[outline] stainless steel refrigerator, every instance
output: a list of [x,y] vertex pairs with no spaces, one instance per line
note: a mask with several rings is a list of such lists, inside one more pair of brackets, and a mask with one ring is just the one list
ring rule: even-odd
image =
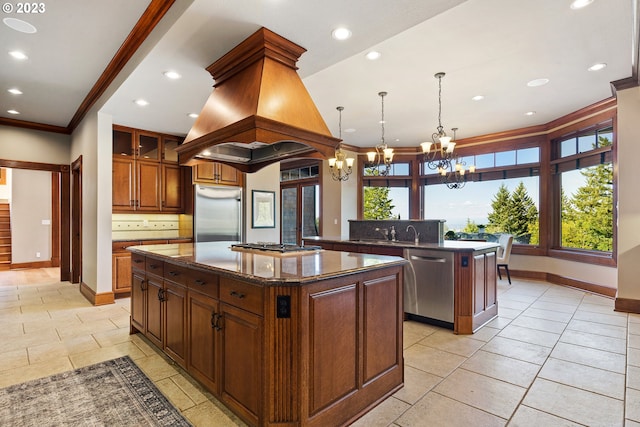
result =
[[226,241],[242,241],[242,189],[235,187],[207,186],[196,184],[195,189],[194,223],[195,231],[195,242]]

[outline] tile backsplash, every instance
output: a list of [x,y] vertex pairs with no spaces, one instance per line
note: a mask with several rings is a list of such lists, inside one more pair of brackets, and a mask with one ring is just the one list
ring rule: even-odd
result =
[[185,232],[184,222],[188,221],[186,215],[172,214],[112,214],[112,240],[160,239],[165,239],[185,237],[192,237]]

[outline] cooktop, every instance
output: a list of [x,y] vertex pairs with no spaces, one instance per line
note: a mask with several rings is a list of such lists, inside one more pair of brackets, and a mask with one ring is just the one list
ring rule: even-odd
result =
[[244,243],[232,244],[230,248],[257,250],[271,252],[287,253],[291,252],[308,251],[316,251],[322,249],[320,246],[310,245],[300,246],[292,244],[284,244],[273,242],[258,242],[256,243]]

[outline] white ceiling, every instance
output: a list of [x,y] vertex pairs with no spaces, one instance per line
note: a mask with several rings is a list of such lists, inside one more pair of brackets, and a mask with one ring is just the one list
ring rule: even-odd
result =
[[[307,49],[298,64],[301,77],[333,134],[338,137],[338,105],[344,106],[343,129],[356,129],[342,135],[346,143],[357,146],[374,146],[380,140],[380,90],[389,92],[385,100],[385,141],[391,146],[414,146],[430,137],[437,125],[437,71],[447,73],[442,82],[442,123],[446,130],[457,126],[459,138],[541,124],[611,96],[610,82],[631,76],[632,0],[597,0],[582,10],[569,9],[570,0],[349,0],[194,0],[101,110],[114,116],[114,123],[185,136],[194,121],[186,114],[200,111],[210,93],[213,81],[205,68],[263,25]],[[19,33],[0,24],[0,43],[7,51],[17,48],[25,50],[31,59],[19,64],[0,51],[0,116],[66,127],[78,107],[149,2],[140,0],[82,1],[56,0],[43,15],[16,16],[35,25],[39,32],[33,35]],[[342,24],[352,29],[353,38],[341,42],[331,39],[331,31]],[[549,84],[532,89],[525,83],[536,78],[549,78]],[[363,55],[372,48],[383,54],[377,61],[367,60]],[[175,69],[183,78],[170,82],[161,73]],[[595,62],[605,62],[608,66],[600,72],[586,71]],[[9,87],[19,87],[25,95],[16,96],[6,93]],[[151,103],[142,109],[132,102],[141,97]],[[5,112],[12,107],[22,113],[17,117]],[[471,101],[472,95],[485,95],[482,101]],[[524,116],[526,111],[537,111],[534,116]]]

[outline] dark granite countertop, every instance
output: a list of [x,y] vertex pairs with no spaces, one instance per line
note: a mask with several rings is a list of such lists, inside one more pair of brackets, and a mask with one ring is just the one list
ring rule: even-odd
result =
[[446,240],[441,243],[416,243],[412,241],[400,241],[365,239],[357,239],[351,240],[338,237],[324,236],[318,237],[306,237],[302,239],[308,244],[314,244],[314,242],[338,243],[364,245],[391,247],[410,248],[414,248],[447,251],[453,252],[468,251],[479,251],[496,250],[500,246],[494,242],[472,241],[466,241]]
[[403,266],[407,261],[401,257],[322,250],[305,251],[290,253],[277,253],[258,251],[232,249],[230,245],[237,242],[225,242],[189,243],[173,243],[158,245],[145,245],[128,247],[128,251],[152,257],[171,263],[213,272],[270,286],[282,284],[290,285],[310,283],[318,281],[390,266]]

